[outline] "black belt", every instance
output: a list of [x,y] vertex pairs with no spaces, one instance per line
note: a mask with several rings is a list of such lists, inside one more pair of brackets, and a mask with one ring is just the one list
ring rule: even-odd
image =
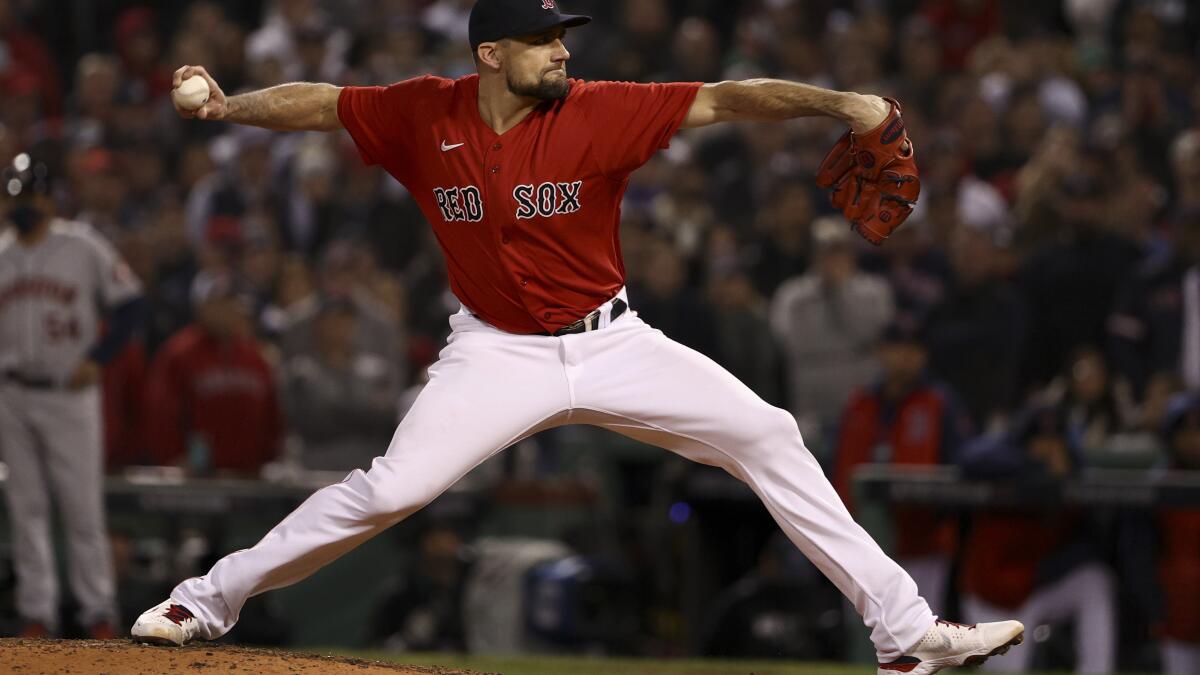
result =
[[[597,309],[577,321],[562,328],[552,333],[542,333],[542,335],[551,335],[559,337],[567,335],[583,333],[596,330],[600,328],[601,309]],[[610,322],[623,314],[628,308],[628,304],[620,298],[612,300],[612,307],[610,317]]]
[[43,390],[49,390],[59,388],[52,378],[43,376],[33,376],[17,371],[4,371],[2,375],[4,380],[28,389]]

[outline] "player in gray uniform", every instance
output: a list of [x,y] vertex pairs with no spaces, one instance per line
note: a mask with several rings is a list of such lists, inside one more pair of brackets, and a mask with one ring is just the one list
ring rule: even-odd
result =
[[[103,449],[99,381],[102,365],[120,353],[144,315],[140,284],[109,243],[87,225],[56,219],[50,193],[50,173],[46,164],[23,152],[4,164],[0,172],[0,320],[0,458],[9,468],[4,491],[13,534],[17,583],[16,608],[25,625],[23,636],[49,636],[58,630],[58,584],[51,535],[50,494],[54,496],[64,526],[69,556],[69,583],[80,608],[79,622],[95,639],[115,636],[115,585],[103,507]],[[109,329],[101,338],[100,324],[107,310]]]

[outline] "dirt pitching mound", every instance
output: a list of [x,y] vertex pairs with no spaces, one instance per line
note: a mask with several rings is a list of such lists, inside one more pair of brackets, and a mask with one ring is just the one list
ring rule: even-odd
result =
[[88,641],[0,639],[0,673],[19,675],[141,675],[149,673],[194,673],[198,674],[235,673],[279,675],[479,675],[470,671],[407,666],[357,659],[280,651],[202,644],[178,648],[146,646],[128,640]]

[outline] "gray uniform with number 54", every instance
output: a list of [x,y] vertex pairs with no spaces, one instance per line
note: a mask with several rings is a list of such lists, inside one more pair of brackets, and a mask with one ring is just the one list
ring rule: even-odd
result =
[[97,340],[102,308],[116,306],[140,294],[140,284],[109,243],[87,225],[59,220],[53,223],[49,235],[31,248],[20,244],[11,230],[0,236],[0,370],[19,373],[39,380],[47,379],[60,387],[69,379],[74,369]]
[[50,533],[50,494],[54,495],[62,518],[68,546],[68,576],[84,626],[115,619],[114,584],[103,510],[103,459],[100,399],[97,386],[68,389],[72,374],[96,344],[103,310],[121,305],[141,294],[140,284],[109,243],[88,225],[59,220],[52,222],[48,235],[30,246],[20,242],[11,229],[0,234],[0,458],[8,467],[5,495],[13,530],[17,582],[16,608],[24,621],[42,623],[53,631],[58,625],[58,583]]

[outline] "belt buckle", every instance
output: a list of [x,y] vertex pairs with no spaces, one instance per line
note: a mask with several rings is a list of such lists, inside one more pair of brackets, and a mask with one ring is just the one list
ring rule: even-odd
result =
[[584,332],[590,332],[598,329],[601,316],[601,311],[597,309],[582,319]]
[[575,334],[593,331],[599,329],[599,322],[602,312],[598,309],[590,313],[586,316],[556,331],[555,335],[562,335]]

